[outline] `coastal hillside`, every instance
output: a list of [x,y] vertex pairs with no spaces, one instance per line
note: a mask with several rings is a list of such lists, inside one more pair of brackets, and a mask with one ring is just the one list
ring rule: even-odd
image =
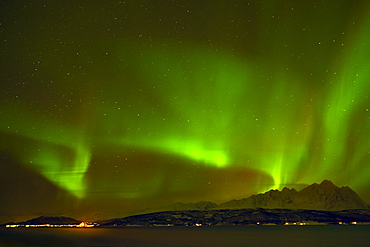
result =
[[359,224],[370,223],[370,210],[356,210],[334,211],[302,210],[278,209],[265,209],[260,208],[256,209],[242,209],[202,210],[169,211],[132,216],[123,218],[113,219],[108,222],[104,222],[101,226],[110,227],[139,226],[218,226],[241,225],[254,225],[275,224],[279,225],[294,224]]

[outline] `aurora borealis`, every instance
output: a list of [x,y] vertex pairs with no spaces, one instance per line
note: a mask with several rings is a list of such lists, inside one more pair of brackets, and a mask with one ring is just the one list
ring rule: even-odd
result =
[[245,1],[194,1],[190,0],[128,1],[25,1],[2,1],[0,11],[1,53],[0,152],[0,177],[2,192],[0,196],[0,216],[63,212],[67,213],[76,210],[129,210],[178,202],[192,202],[210,200],[218,203],[288,186],[297,188],[327,179],[340,186],[350,185],[365,201],[370,202],[370,32],[370,4],[366,1],[289,1],[285,0]]

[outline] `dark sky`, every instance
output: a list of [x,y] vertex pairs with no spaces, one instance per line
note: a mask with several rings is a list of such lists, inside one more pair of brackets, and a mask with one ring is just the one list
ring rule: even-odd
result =
[[0,216],[63,214],[84,210],[96,211],[129,210],[168,204],[178,201],[187,202],[210,200],[218,203],[284,187],[302,189],[305,185],[329,179],[339,186],[349,186],[370,203],[370,48],[370,7],[369,2],[348,0],[332,1],[267,0],[263,1],[227,0],[85,1],[9,1],[0,2],[1,85],[0,96]]

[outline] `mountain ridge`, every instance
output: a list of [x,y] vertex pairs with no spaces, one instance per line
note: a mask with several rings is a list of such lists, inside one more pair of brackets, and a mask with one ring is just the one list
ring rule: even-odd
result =
[[115,227],[138,226],[201,226],[205,225],[212,226],[254,225],[264,225],[268,224],[281,225],[304,225],[327,224],[366,224],[370,223],[370,209],[365,209],[334,211],[307,210],[301,209],[269,209],[258,208],[254,209],[225,209],[203,210],[166,211],[130,216],[128,217],[112,219],[101,223],[101,227]]
[[[138,209],[130,211],[96,212],[93,215],[83,214],[75,212],[72,217],[72,222],[77,221],[73,218],[83,219],[85,221],[94,222],[107,220],[117,218],[142,215],[151,213],[177,211],[187,211],[192,210],[199,211],[251,209],[277,209],[300,210],[316,210],[333,211],[370,209],[369,205],[360,198],[357,193],[347,186],[338,187],[329,180],[323,180],[320,184],[314,183],[306,187],[299,191],[293,188],[284,187],[281,191],[277,190],[272,190],[245,198],[240,199],[236,199],[219,204],[208,201],[191,202],[187,203],[182,202],[178,202],[165,206],[152,208]],[[70,222],[71,218],[60,218],[48,219],[44,217],[35,218],[33,224],[49,221],[61,221],[65,222],[66,220]]]
[[218,209],[257,208],[271,208],[294,209],[304,209],[321,210],[336,211],[354,209],[367,209],[368,207],[367,203],[362,200],[357,194],[357,193],[347,186],[339,187],[335,185],[329,180],[323,180],[320,184],[314,183],[299,191],[298,191],[284,187],[282,191],[276,190],[271,190],[264,193],[237,200],[232,200],[221,204],[217,206]]
[[70,217],[62,216],[41,216],[36,218],[35,218],[22,222],[21,222],[17,224],[32,225],[37,225],[50,224],[61,225],[76,224],[80,224],[81,222],[81,221]]
[[133,210],[120,215],[120,217],[126,217],[134,215],[139,215],[166,211],[197,210],[210,210],[233,209],[255,209],[259,208],[274,209],[300,209],[315,210],[336,211],[356,209],[370,209],[369,205],[360,198],[357,193],[347,186],[339,187],[329,180],[323,180],[320,184],[316,183],[307,186],[299,191],[294,188],[290,188],[284,187],[281,191],[277,190],[272,190],[245,198],[232,200],[218,204],[209,201],[189,202],[176,202],[172,204],[160,207],[141,209],[143,210]]

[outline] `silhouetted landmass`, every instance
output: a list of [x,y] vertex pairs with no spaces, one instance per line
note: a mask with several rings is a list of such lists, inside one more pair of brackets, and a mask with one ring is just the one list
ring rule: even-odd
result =
[[273,224],[302,223],[346,224],[363,223],[370,223],[370,210],[355,210],[333,211],[305,210],[275,209],[265,209],[260,208],[256,209],[237,209],[233,210],[229,209],[219,210],[196,210],[174,211],[169,211],[146,214],[114,219],[101,225],[101,226],[110,227],[114,226],[118,227],[129,226],[159,226],[163,225],[180,226],[208,225],[213,226],[219,226],[261,224]]
[[[324,180],[320,185],[315,183],[299,191],[292,189],[285,188],[281,191],[275,190],[271,190],[265,193],[252,196],[238,200],[234,200],[218,205],[212,202],[202,201],[195,203],[182,203],[178,202],[162,208],[137,211],[138,214],[122,218],[118,217],[114,219],[101,221],[99,222],[101,227],[124,226],[130,226],[134,225],[143,226],[153,226],[166,225],[181,226],[204,225],[238,225],[261,224],[311,223],[337,224],[366,223],[370,223],[370,210],[368,206],[353,190],[348,187],[338,187],[328,180]],[[23,222],[7,224],[26,225],[71,225],[80,224],[82,221],[67,217],[52,217],[43,216]]]
[[43,225],[47,224],[54,225],[68,225],[79,224],[82,222],[80,221],[69,217],[57,216],[40,216],[40,217],[28,220],[29,221],[21,222],[20,222],[16,224],[23,225]]
[[319,184],[315,183],[299,191],[292,189],[285,188],[281,191],[275,190],[271,190],[265,193],[252,196],[238,200],[234,200],[218,205],[210,202],[188,203],[176,203],[170,206],[175,209],[114,219],[110,221],[102,222],[102,226],[125,226],[134,225],[145,226],[168,225],[180,226],[199,225],[234,225],[267,224],[303,223],[305,222],[331,224],[350,224],[351,222],[362,223],[370,223],[370,211],[367,204],[354,191],[348,187],[338,187],[328,180],[325,180]]
[[195,203],[185,203],[179,202],[166,206],[155,208],[149,208],[129,212],[124,216],[143,214],[166,211],[195,210],[226,209],[254,209],[258,208],[281,209],[301,209],[314,210],[337,211],[355,209],[369,209],[368,204],[359,197],[357,193],[347,186],[339,187],[335,185],[329,180],[323,180],[320,184],[314,183],[299,191],[285,187],[281,191],[277,190],[271,190],[267,192],[236,200],[232,200],[218,205],[212,202],[206,201],[202,201]]
[[336,211],[354,209],[368,209],[368,205],[357,195],[357,193],[347,186],[342,187],[338,187],[328,180],[325,180],[319,184],[315,183],[306,187],[300,191],[296,191],[295,189],[290,189],[285,187],[282,191],[275,190],[271,190],[265,193],[252,196],[238,200],[234,200],[220,204],[216,207],[222,209],[260,208],[275,208],[298,209],[327,210]]

